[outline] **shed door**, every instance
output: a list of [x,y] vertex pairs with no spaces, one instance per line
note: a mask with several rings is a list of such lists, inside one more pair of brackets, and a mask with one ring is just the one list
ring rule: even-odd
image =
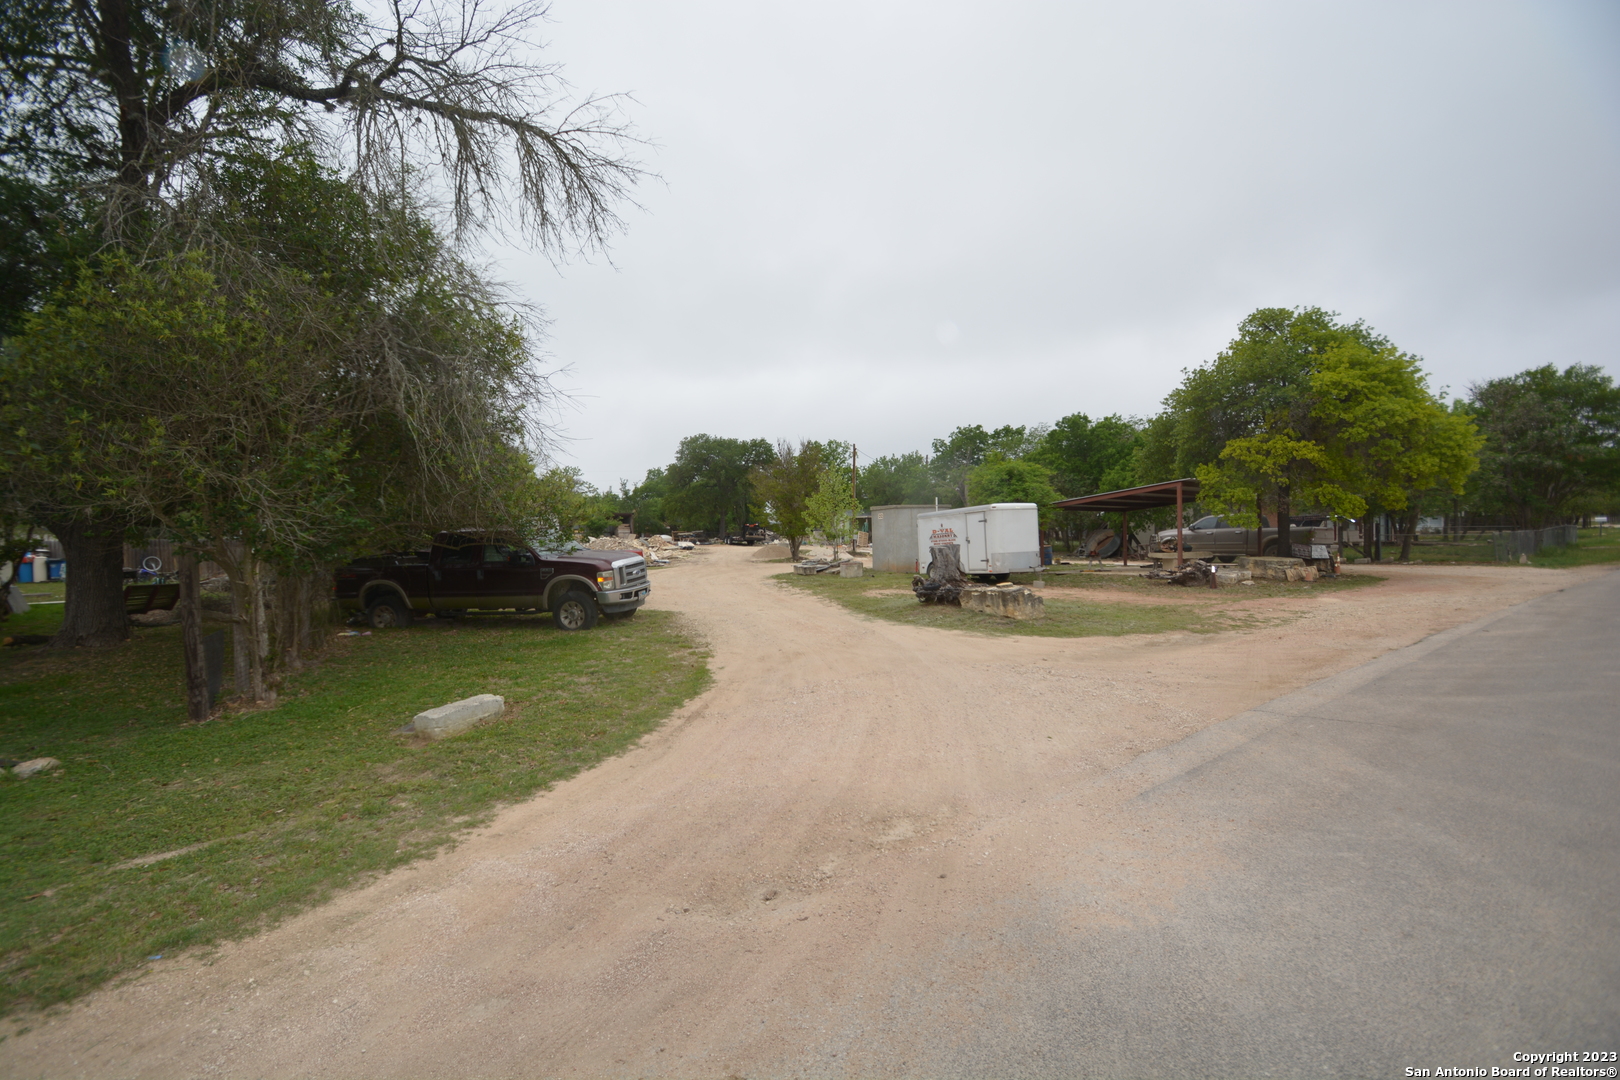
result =
[[966,526],[966,549],[964,553],[964,570],[974,573],[988,572],[989,566],[989,548],[987,536],[987,515],[983,513],[967,515]]

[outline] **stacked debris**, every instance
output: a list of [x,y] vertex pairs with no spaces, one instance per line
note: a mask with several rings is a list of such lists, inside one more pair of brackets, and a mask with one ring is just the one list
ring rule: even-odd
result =
[[1170,583],[1183,586],[1201,586],[1209,588],[1217,588],[1219,583],[1218,570],[1216,566],[1201,559],[1196,559],[1168,575]]
[[611,536],[593,537],[586,540],[583,546],[595,550],[617,550],[632,551],[643,554],[650,565],[668,565],[671,561],[686,558],[696,550],[696,545],[690,541],[678,541],[668,535],[653,535],[634,539]]

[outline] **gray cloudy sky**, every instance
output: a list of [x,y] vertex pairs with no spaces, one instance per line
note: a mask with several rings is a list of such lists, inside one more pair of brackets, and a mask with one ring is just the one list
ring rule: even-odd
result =
[[1319,305],[1367,322],[1425,360],[1433,385],[1464,392],[1468,383],[1540,364],[1597,363],[1620,375],[1620,6],[1610,2],[1430,3],[690,3],[554,0],[547,55],[581,92],[632,91],[637,129],[658,144],[643,155],[663,182],[644,185],[608,260],[553,265],[522,250],[498,250],[499,271],[553,320],[548,347],[577,399],[561,420],[570,441],[560,458],[603,486],[667,463],[684,434],[853,439],[866,457],[921,448],[959,424],[1037,424],[1074,412],[1150,415],[1186,368],[1211,359],[1256,306]]

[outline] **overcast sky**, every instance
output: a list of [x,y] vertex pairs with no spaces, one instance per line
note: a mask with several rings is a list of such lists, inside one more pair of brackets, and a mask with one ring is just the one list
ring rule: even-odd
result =
[[518,249],[497,250],[498,271],[552,319],[547,348],[575,395],[559,460],[603,486],[670,462],[683,435],[854,440],[863,458],[920,449],[960,424],[1038,424],[1072,413],[1151,415],[1185,368],[1211,360],[1255,307],[1315,305],[1362,319],[1423,359],[1433,387],[1464,394],[1469,383],[1541,364],[1595,363],[1620,373],[1620,6],[1611,2],[1321,3],[691,3],[554,0],[546,54],[581,92],[631,91],[636,129],[655,143],[642,156],[663,181],[643,185],[609,257],[557,266]]

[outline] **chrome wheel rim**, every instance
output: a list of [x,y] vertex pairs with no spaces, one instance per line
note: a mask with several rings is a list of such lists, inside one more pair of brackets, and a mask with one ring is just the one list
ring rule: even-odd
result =
[[565,602],[559,607],[556,618],[559,624],[568,629],[573,630],[581,629],[585,625],[586,615],[582,602],[570,600]]

